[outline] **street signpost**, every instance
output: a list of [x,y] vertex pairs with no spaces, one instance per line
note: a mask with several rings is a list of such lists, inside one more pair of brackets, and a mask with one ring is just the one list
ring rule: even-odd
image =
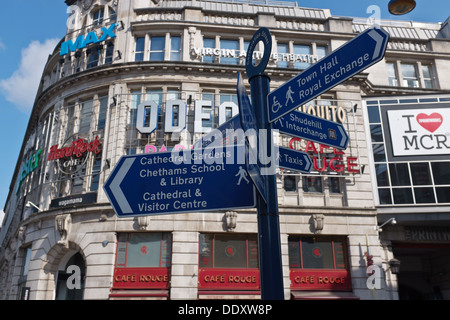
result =
[[255,195],[254,188],[247,175],[243,158],[244,146],[231,146],[223,148],[210,148],[198,150],[145,154],[122,157],[104,185],[104,189],[118,217],[136,216],[223,210],[255,207]]
[[[270,93],[269,78],[264,72],[270,58],[272,47],[272,36],[267,28],[260,28],[249,43],[246,60],[246,69],[251,89],[251,103],[239,73],[237,90],[240,112],[239,122],[237,117],[222,125],[218,131],[208,134],[190,150],[151,154],[145,154],[122,157],[104,185],[104,189],[117,215],[121,217],[224,210],[257,207],[261,294],[263,300],[284,300],[284,292],[281,253],[280,228],[277,197],[276,164],[285,169],[309,173],[312,168],[312,162],[308,154],[282,147],[275,150],[273,142],[272,132],[275,128],[284,133],[344,150],[347,146],[349,138],[342,125],[295,111],[298,106],[309,101],[382,59],[389,39],[388,33],[381,28],[370,28],[277,89]],[[246,134],[245,144],[234,144],[234,136],[226,133],[228,129],[238,129],[239,125],[246,131],[254,130],[254,134]],[[253,54],[259,42],[264,44],[264,55],[257,65],[253,61]],[[227,145],[223,139],[233,139],[232,145]]]
[[312,170],[313,164],[311,158],[306,152],[298,151],[288,148],[283,147],[279,147],[279,152],[278,157],[279,167],[284,169],[296,171],[304,173],[308,173]]
[[385,30],[376,27],[368,29],[327,56],[301,73],[270,93],[268,97],[268,108],[270,123],[294,110],[299,106],[306,103],[374,64],[383,59],[389,38],[389,34]]
[[265,177],[261,174],[261,170],[258,161],[258,131],[257,122],[254,110],[245,88],[241,73],[238,74],[237,90],[237,94],[241,127],[244,131],[246,135],[245,141],[246,149],[246,169],[252,181],[263,200],[267,203],[267,192],[265,186]]
[[[263,300],[283,300],[284,296],[280,233],[277,192],[277,185],[275,173],[275,165],[276,157],[274,149],[272,133],[272,127],[269,122],[267,110],[267,96],[270,90],[269,77],[265,75],[264,71],[269,61],[272,49],[272,36],[267,28],[260,28],[255,34],[249,44],[246,60],[246,69],[250,84],[251,90],[252,103],[256,120],[258,146],[260,150],[256,155],[258,156],[258,165],[260,170],[264,170],[264,186],[266,197],[266,202],[259,193],[257,199],[258,239],[260,270],[261,295]],[[258,64],[253,64],[253,55],[256,45],[261,42],[264,44],[264,52],[263,57]],[[261,154],[265,156],[264,163],[261,163]],[[247,120],[244,119],[243,126],[248,125]],[[244,106],[240,106],[241,110]]]
[[342,150],[346,149],[349,139],[348,135],[342,124],[324,119],[304,113],[296,111],[292,111],[291,113],[279,119],[272,123],[273,129],[278,130],[282,133],[315,142]]

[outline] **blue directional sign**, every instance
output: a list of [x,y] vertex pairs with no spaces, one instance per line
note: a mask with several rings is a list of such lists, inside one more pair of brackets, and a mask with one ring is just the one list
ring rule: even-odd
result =
[[273,122],[273,129],[278,130],[283,133],[304,139],[316,142],[321,144],[340,149],[346,149],[349,141],[348,135],[342,124],[327,120],[301,112],[293,111],[291,113]]
[[175,152],[144,154],[122,157],[107,180],[104,189],[116,213],[120,217],[208,211],[248,208],[254,208],[256,199],[254,188],[245,169],[245,162],[243,158],[244,146],[232,146],[224,148],[209,148],[198,150],[187,150]]
[[257,135],[258,134],[256,118],[250,99],[247,93],[240,73],[238,74],[237,93],[238,103],[240,112],[241,126],[246,134],[246,170],[259,193],[265,202],[267,202],[267,195],[265,187],[265,179],[258,164],[257,157],[258,152],[257,151],[258,140]]
[[218,127],[219,128],[214,129],[209,133],[204,135],[201,139],[197,140],[194,144],[194,149],[198,149],[205,148],[212,145],[214,146],[231,145],[235,144],[239,145],[244,143],[243,135],[237,134],[236,130],[241,129],[241,120],[239,115],[237,115],[232,118]]
[[237,94],[238,101],[240,114],[241,124],[244,131],[253,130],[255,131],[255,134],[257,134],[257,122],[254,110],[249,97],[246,91],[242,77],[241,73],[238,73]]
[[269,121],[272,122],[276,120],[325,92],[381,60],[384,56],[389,38],[389,34],[381,28],[374,27],[368,29],[318,62],[302,72],[272,92],[268,96],[268,103]]
[[309,173],[312,169],[313,165],[312,161],[310,157],[307,153],[283,147],[279,147],[279,156],[278,154],[279,167],[290,170],[297,171],[305,173]]

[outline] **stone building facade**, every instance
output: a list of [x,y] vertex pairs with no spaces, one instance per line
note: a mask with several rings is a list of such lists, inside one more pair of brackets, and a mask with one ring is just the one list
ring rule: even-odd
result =
[[[330,10],[303,8],[291,2],[170,1],[142,0],[66,0],[72,11],[69,28],[47,62],[11,185],[0,237],[0,299],[247,299],[260,298],[256,209],[213,212],[201,212],[121,218],[115,214],[103,187],[121,156],[189,148],[204,134],[229,120],[239,112],[235,89],[238,73],[245,74],[244,60],[249,42],[259,26],[270,28],[274,45],[267,72],[274,89],[353,38],[371,25],[372,20],[331,16]],[[283,135],[275,136],[280,145],[310,153],[314,167],[312,173],[307,175],[280,169],[277,174],[285,299],[399,299],[398,280],[390,265],[394,257],[392,246],[401,230],[411,232],[409,225],[389,227],[381,234],[376,226],[386,221],[397,207],[395,201],[381,203],[379,189],[396,188],[376,184],[379,165],[371,128],[383,122],[372,122],[370,107],[380,106],[391,97],[437,97],[445,109],[450,81],[445,75],[450,67],[449,24],[380,21],[391,36],[385,59],[302,107],[301,111],[343,124],[350,137],[348,149],[341,150]],[[435,201],[441,213],[438,224],[449,220],[446,213],[447,198],[442,196],[443,202]],[[373,256],[375,274],[368,275],[367,255]],[[417,203],[406,203],[401,209],[407,213]],[[217,181],[217,196],[225,187]],[[441,245],[448,245],[448,239],[442,239]]]

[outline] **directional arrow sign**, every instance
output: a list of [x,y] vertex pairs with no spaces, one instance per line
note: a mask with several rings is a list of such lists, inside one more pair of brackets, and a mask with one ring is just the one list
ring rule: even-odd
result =
[[337,123],[304,113],[296,111],[292,111],[291,113],[273,122],[273,129],[278,130],[283,133],[304,139],[316,142],[321,144],[340,149],[346,149],[349,141],[349,137],[342,124]]
[[310,172],[313,166],[312,160],[308,154],[304,152],[298,151],[283,147],[279,147],[279,155],[278,159],[280,168],[306,173]]
[[243,158],[244,146],[232,146],[224,148],[210,148],[199,150],[145,154],[122,157],[107,180],[104,189],[116,213],[120,217],[164,214],[251,208],[255,207],[255,191],[246,171]]
[[313,99],[381,60],[384,56],[389,38],[389,34],[381,28],[374,28],[368,29],[332,53],[273,91],[268,96],[269,121],[272,122],[276,120],[302,105]]
[[241,74],[238,74],[237,95],[242,129],[245,131],[247,140],[246,145],[246,170],[259,193],[265,202],[267,202],[267,196],[265,188],[265,180],[257,161],[257,136],[258,132],[257,128],[256,117],[248,95],[243,82]]
[[[194,143],[194,149],[201,148],[206,148],[214,143],[213,147],[214,146],[228,145],[237,144],[244,144],[243,135],[236,134],[236,130],[241,129],[241,120],[238,114],[231,119],[221,125],[217,128],[212,130],[211,132],[205,135]],[[217,140],[220,139],[220,141]]]

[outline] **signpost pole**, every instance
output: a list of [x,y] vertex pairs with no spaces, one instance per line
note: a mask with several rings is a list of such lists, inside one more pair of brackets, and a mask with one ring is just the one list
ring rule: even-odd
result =
[[[251,88],[251,96],[257,122],[258,131],[258,140],[262,141],[258,145],[260,153],[272,159],[269,164],[273,173],[265,174],[265,185],[267,204],[258,193],[257,199],[258,219],[259,252],[261,293],[263,300],[284,300],[283,276],[282,269],[281,252],[280,229],[278,209],[276,179],[275,172],[276,164],[274,163],[272,131],[272,126],[269,121],[267,98],[270,91],[270,78],[263,73],[271,53],[272,41],[269,30],[265,28],[261,28],[254,36],[249,46],[247,57],[247,73]],[[255,47],[261,40],[264,44],[264,57],[257,66],[253,65],[252,58]],[[260,164],[261,168],[265,164]],[[259,155],[258,163],[261,157]]]

